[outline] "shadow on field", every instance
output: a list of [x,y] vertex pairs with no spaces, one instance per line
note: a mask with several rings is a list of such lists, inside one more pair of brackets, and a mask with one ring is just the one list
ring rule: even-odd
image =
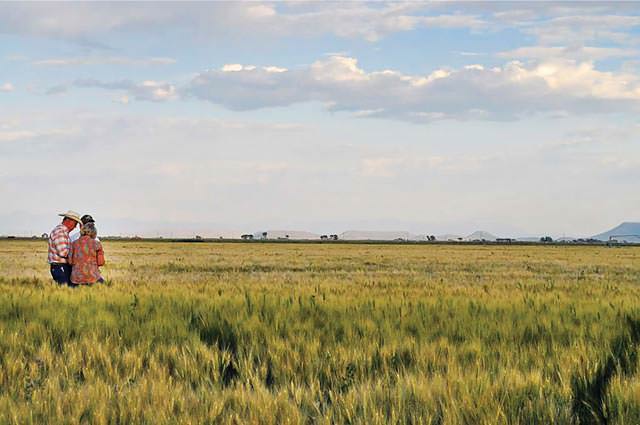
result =
[[200,313],[192,315],[190,322],[190,328],[196,330],[202,342],[209,346],[216,346],[220,351],[228,354],[228,358],[220,364],[219,371],[221,381],[224,387],[230,386],[239,376],[239,371],[237,367],[238,359],[238,346],[239,336],[237,331],[233,325],[226,319],[217,314],[207,315]]
[[626,327],[622,333],[612,341],[610,351],[606,357],[597,364],[594,370],[586,370],[575,375],[572,380],[573,401],[572,412],[575,425],[605,425],[610,423],[616,415],[607,391],[613,377],[618,374],[625,376],[631,376],[636,372],[638,360],[638,344],[640,344],[640,321],[627,316],[626,321]]

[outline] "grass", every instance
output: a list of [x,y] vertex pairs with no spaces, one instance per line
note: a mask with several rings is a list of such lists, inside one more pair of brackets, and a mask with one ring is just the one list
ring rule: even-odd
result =
[[79,290],[55,287],[48,275],[45,244],[40,241],[1,241],[0,254],[0,424],[82,423],[111,424],[173,423],[352,424],[640,424],[640,381],[637,374],[640,307],[640,248],[573,247],[248,244],[191,244],[135,242],[105,242],[108,284]]

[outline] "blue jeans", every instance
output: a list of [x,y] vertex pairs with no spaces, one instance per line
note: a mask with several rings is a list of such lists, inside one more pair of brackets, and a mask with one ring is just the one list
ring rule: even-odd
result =
[[64,285],[71,285],[71,279],[70,281],[71,273],[71,265],[58,263],[56,264],[51,264],[50,269],[52,278],[59,284]]

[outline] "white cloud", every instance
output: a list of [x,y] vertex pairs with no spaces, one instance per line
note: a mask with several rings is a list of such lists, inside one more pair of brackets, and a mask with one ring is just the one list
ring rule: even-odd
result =
[[454,52],[461,56],[482,56],[486,54],[484,53],[476,52],[462,51],[457,51],[459,52]]
[[585,99],[610,99],[640,101],[640,80],[637,75],[600,71],[596,70],[593,64],[589,62],[577,63],[573,61],[542,62],[529,71],[517,72],[515,77],[522,80],[542,78],[551,90],[563,91],[572,96]]
[[431,5],[424,3],[396,3],[372,4],[361,2],[343,3],[339,6],[317,2],[283,3],[276,4],[245,2],[181,3],[168,2],[151,5],[143,3],[116,3],[70,4],[32,4],[26,3],[0,4],[0,27],[6,32],[59,38],[88,43],[106,34],[118,32],[152,32],[161,27],[164,31],[174,29],[185,30],[197,36],[217,34],[237,34],[257,36],[323,35],[332,34],[339,37],[358,38],[375,41],[391,33],[425,27],[477,29],[487,27],[487,23],[478,16],[459,13],[449,13],[425,16]]
[[478,29],[487,27],[489,24],[484,20],[476,16],[458,14],[460,15],[444,15],[423,17],[418,21],[428,27],[451,28],[463,28]]
[[382,117],[419,122],[427,122],[440,119],[487,119],[494,120],[513,119],[529,114],[562,112],[567,113],[604,112],[614,110],[636,110],[640,102],[640,79],[637,74],[597,70],[593,63],[558,59],[530,64],[510,62],[501,67],[487,68],[478,64],[469,65],[460,69],[438,69],[427,75],[408,75],[392,70],[367,72],[359,66],[355,58],[336,56],[318,61],[305,68],[275,73],[268,72],[263,68],[249,68],[239,64],[234,65],[234,72],[212,70],[197,75],[185,90],[191,95],[236,110],[245,110],[288,105],[303,102],[321,102],[333,111],[350,111],[359,116]]
[[[105,47],[105,40],[115,40],[110,34],[154,34],[161,28],[163,32],[180,31],[180,37],[191,37],[198,40],[225,37],[262,38],[269,37],[319,37],[329,34],[339,37],[362,39],[375,42],[391,34],[428,28],[466,29],[472,32],[514,30],[535,38],[537,46],[527,46],[501,53],[503,57],[546,59],[557,57],[582,61],[638,55],[636,50],[620,47],[638,45],[639,39],[634,29],[640,27],[640,17],[633,3],[524,3],[516,6],[512,3],[422,2],[382,3],[344,2],[339,5],[324,2],[296,2],[266,3],[244,2],[162,2],[157,4],[117,2],[91,3],[11,3],[0,3],[0,26],[3,32],[69,40],[93,47]],[[33,62],[41,66],[120,65],[141,66],[174,64],[173,58],[133,58],[113,56],[47,58]],[[482,54],[473,52],[458,52],[463,56]]]
[[382,7],[371,7],[365,3],[343,3],[341,8],[329,7],[319,7],[314,11],[308,13],[281,15],[285,30],[290,34],[296,34],[318,35],[328,33],[332,33],[340,37],[353,38],[360,38],[371,42],[375,42],[388,35],[393,33],[410,31],[421,28],[459,28],[478,29],[486,27],[487,23],[477,16],[461,14],[445,14],[430,16],[425,16],[421,14],[427,6],[421,3],[387,4]]
[[616,154],[612,154],[600,158],[600,162],[602,166],[609,167],[614,169],[623,170],[633,170],[637,172],[640,168],[640,160],[635,158],[624,157]]
[[[583,231],[591,235],[601,228],[602,214],[622,216],[637,211],[637,201],[628,197],[638,172],[618,159],[637,158],[637,135],[627,143],[607,147],[606,166],[596,157],[586,157],[570,152],[551,152],[537,156],[528,154],[540,142],[558,136],[547,121],[512,123],[439,123],[426,130],[406,124],[373,122],[363,126],[354,121],[303,128],[290,123],[270,123],[177,117],[171,118],[139,114],[139,109],[124,112],[30,109],[17,116],[2,116],[1,131],[45,131],[49,129],[77,127],[75,134],[59,138],[42,137],[32,143],[0,143],[0,182],[4,196],[10,196],[17,201],[5,207],[3,214],[19,209],[47,215],[47,209],[64,207],[65,200],[55,196],[59,188],[88,194],[77,208],[104,218],[145,216],[145,221],[200,221],[249,230],[286,223],[302,223],[299,228],[313,230],[331,220],[330,229],[361,228],[363,222],[394,218],[387,226],[411,230],[406,223],[413,221],[417,231],[438,232],[438,225],[457,230],[471,220],[492,220],[506,226],[520,226],[531,231]],[[69,152],[66,161],[75,165],[73,170],[60,170],[53,181],[46,165],[63,144]],[[594,194],[619,200],[585,216]],[[602,116],[589,121],[590,128],[606,127],[608,120]],[[432,225],[419,224],[427,210]],[[490,156],[487,151],[506,151],[505,157]],[[556,220],[569,210],[572,220]],[[114,233],[123,232],[123,225],[112,227]],[[86,179],[73,179],[73,174],[81,173]],[[256,218],[255,206],[260,205],[261,214]],[[176,206],[168,212],[167,201]],[[576,119],[572,122],[584,125],[584,120]],[[573,124],[562,122],[569,129]]]
[[171,83],[149,80],[137,83],[128,80],[124,80],[116,82],[103,82],[93,79],[83,79],[74,81],[73,86],[84,88],[99,88],[109,90],[123,91],[127,94],[120,98],[121,102],[126,97],[126,101],[120,103],[128,103],[131,98],[140,100],[159,102],[177,99],[178,95],[176,87]]
[[5,60],[13,62],[18,62],[25,61],[29,59],[27,56],[19,54],[12,54],[5,56]]
[[533,10],[529,9],[512,9],[510,10],[500,11],[493,13],[493,18],[498,22],[505,23],[511,25],[515,25],[534,20],[539,17],[539,13]]
[[[579,113],[597,113],[615,111],[636,111],[640,105],[640,76],[633,72],[617,71],[601,71],[591,62],[557,58],[526,63],[511,61],[500,67],[487,68],[481,64],[470,64],[457,69],[437,69],[426,75],[410,75],[391,69],[369,72],[359,66],[357,59],[343,56],[335,56],[319,60],[307,66],[290,70],[284,67],[247,65],[236,63],[227,64],[216,70],[209,70],[198,74],[182,88],[170,82],[150,80],[139,82],[128,80],[106,82],[93,79],[76,80],[71,86],[117,91],[120,104],[133,100],[160,102],[186,97],[201,99],[238,111],[274,107],[283,107],[306,102],[319,102],[332,111],[347,111],[360,118],[369,117],[394,119],[422,123],[448,119],[463,120],[511,120],[537,114],[569,115]],[[55,86],[46,93],[64,92],[69,86]]]
[[257,19],[261,19],[270,18],[276,16],[276,11],[274,7],[270,5],[258,4],[250,5],[247,9],[247,14],[251,17]]
[[59,84],[61,85],[56,85],[49,88],[45,91],[46,96],[47,95],[55,95],[64,93],[68,92],[69,88],[69,86],[65,84]]
[[369,177],[391,177],[395,174],[392,168],[396,166],[402,162],[395,158],[389,158],[383,157],[381,158],[366,158],[362,160],[362,175]]
[[568,132],[560,139],[544,143],[540,147],[541,150],[555,150],[559,149],[570,150],[583,150],[587,148],[595,148],[613,145],[619,146],[635,141],[640,135],[640,125],[630,126],[612,126],[590,127],[578,130]]
[[195,163],[172,161],[162,161],[150,167],[149,174],[175,179],[192,178],[196,177],[198,181],[210,184],[233,185],[244,185],[267,184],[276,176],[292,168],[287,161],[261,161],[253,159],[248,160],[204,159]]
[[444,168],[452,160],[441,156],[427,156],[425,157],[413,155],[392,155],[394,156],[371,157],[361,159],[361,175],[367,177],[380,177],[385,178],[394,177],[403,171],[409,170],[420,170],[440,168]]
[[357,66],[357,59],[349,57],[336,56],[326,60],[318,61],[312,64],[309,69],[309,76],[314,80],[318,81],[349,82],[364,81],[369,79],[369,76],[361,69]]
[[222,66],[221,70],[224,72],[233,72],[242,71],[244,68],[244,66],[240,64],[226,64]]
[[0,86],[0,92],[10,92],[14,90],[14,88],[13,84],[9,83],[5,83],[1,85]]
[[163,101],[176,98],[177,95],[175,86],[167,83],[148,80],[137,85],[132,89],[129,90],[139,99],[158,101]]
[[289,69],[286,68],[274,66],[267,66],[262,69],[268,72],[273,72],[278,73],[285,72]]
[[[4,33],[31,35],[68,40],[94,47],[106,47],[103,43],[107,35],[122,33],[153,34],[161,29],[164,33],[175,30],[185,36],[199,39],[241,35],[245,38],[284,37],[315,37],[330,34],[338,37],[362,39],[375,42],[391,34],[427,28],[466,29],[473,31],[499,31],[510,28],[535,37],[539,45],[557,45],[580,46],[586,43],[637,43],[639,37],[631,31],[640,25],[640,17],[633,2],[625,3],[527,3],[516,6],[510,2],[498,3],[414,2],[388,3],[344,2],[339,4],[320,2],[291,2],[269,3],[241,2],[162,2],[158,4],[118,2],[88,3],[6,3],[0,3],[0,27]],[[110,63],[114,64],[149,65],[172,63],[170,58],[135,59],[116,57],[84,57],[80,58],[53,58],[36,61],[42,65],[93,64]]]
[[126,105],[130,103],[130,100],[128,96],[127,95],[123,95],[116,99],[114,101],[121,104]]
[[561,16],[541,21],[531,21],[523,24],[522,32],[535,36],[540,44],[553,45],[563,44],[578,45],[589,42],[601,42],[627,43],[636,38],[627,31],[640,25],[640,16],[628,15],[608,15],[575,15]]
[[30,139],[35,137],[39,134],[37,132],[26,130],[16,130],[12,131],[0,131],[0,142],[12,142],[21,140]]
[[162,65],[168,65],[176,63],[176,59],[163,57],[147,58],[140,59],[124,57],[112,57],[89,56],[85,57],[59,58],[42,59],[42,60],[33,61],[32,64],[38,66],[69,66],[92,65],[135,65],[139,66]]
[[384,109],[382,108],[377,108],[379,109],[365,110],[358,110],[353,113],[353,116],[359,118],[374,117],[380,115],[384,113]]
[[486,155],[477,155],[471,154],[450,156],[436,155],[424,155],[406,152],[362,158],[360,162],[360,175],[366,177],[385,178],[408,177],[432,172],[436,172],[442,175],[450,175],[477,170],[483,167],[495,166],[498,162],[506,160],[505,154],[501,153]]
[[586,46],[576,47],[548,46],[524,46],[509,51],[499,52],[496,56],[504,58],[523,58],[540,60],[561,59],[572,59],[580,61],[596,61],[610,58],[639,57],[640,51],[635,49],[615,47],[590,47]]
[[0,142],[13,142],[36,139],[36,138],[45,137],[53,138],[54,137],[67,136],[75,133],[75,129],[59,129],[37,130],[12,129],[8,130],[4,130],[0,129]]

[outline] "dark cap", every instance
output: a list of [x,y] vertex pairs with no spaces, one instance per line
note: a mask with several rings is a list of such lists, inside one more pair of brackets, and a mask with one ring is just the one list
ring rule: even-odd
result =
[[92,217],[91,215],[86,214],[82,216],[81,219],[82,224],[93,223],[95,223],[95,221]]

